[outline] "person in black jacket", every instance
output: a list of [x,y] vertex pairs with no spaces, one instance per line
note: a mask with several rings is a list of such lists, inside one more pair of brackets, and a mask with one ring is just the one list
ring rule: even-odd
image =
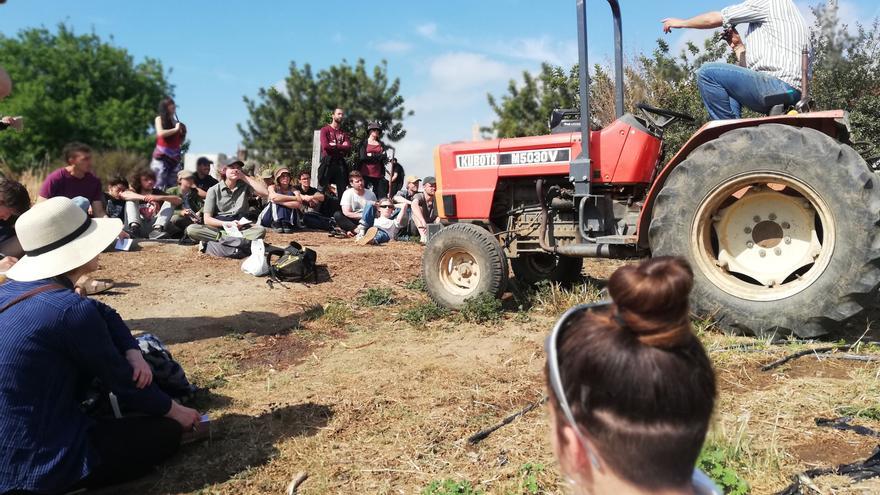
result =
[[364,178],[365,186],[373,191],[377,198],[381,198],[388,197],[389,188],[389,184],[386,178],[385,167],[387,160],[386,152],[388,148],[379,138],[381,134],[381,125],[375,121],[368,124],[368,138],[362,142],[359,148],[358,170]]

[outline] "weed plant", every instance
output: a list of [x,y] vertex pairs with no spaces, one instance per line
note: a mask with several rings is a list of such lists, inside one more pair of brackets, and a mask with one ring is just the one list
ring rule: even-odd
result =
[[421,277],[416,277],[402,286],[406,289],[421,292],[426,292],[426,285],[424,279]]
[[358,299],[358,301],[362,306],[375,307],[385,305],[393,304],[393,291],[389,288],[368,288]]
[[346,304],[341,301],[335,300],[336,301],[331,301],[325,306],[322,318],[328,323],[335,326],[343,326],[352,316],[352,311]]
[[494,323],[500,320],[502,315],[502,302],[490,294],[485,294],[477,297],[466,299],[464,307],[460,311],[460,315],[465,321],[475,323]]
[[434,481],[429,484],[426,488],[422,490],[421,495],[481,495],[485,493],[481,490],[476,489],[467,481],[458,481],[447,479],[446,480]]
[[726,495],[746,495],[750,493],[750,486],[737,472],[735,468],[740,464],[740,451],[736,446],[723,444],[715,441],[710,441],[705,444],[697,461],[697,466],[713,480],[722,490]]
[[399,314],[400,319],[414,326],[445,317],[451,313],[448,310],[431,301],[423,303],[419,303],[404,310]]

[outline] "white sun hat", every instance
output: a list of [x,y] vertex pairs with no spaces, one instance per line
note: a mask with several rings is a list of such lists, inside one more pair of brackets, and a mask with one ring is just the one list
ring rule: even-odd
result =
[[6,275],[9,279],[19,281],[33,281],[48,278],[66,273],[87,263],[105,249],[118,235],[122,229],[122,220],[111,218],[90,219],[87,214],[70,199],[63,197],[54,197],[37,204],[19,217],[15,224],[15,230],[25,255],[9,269]]

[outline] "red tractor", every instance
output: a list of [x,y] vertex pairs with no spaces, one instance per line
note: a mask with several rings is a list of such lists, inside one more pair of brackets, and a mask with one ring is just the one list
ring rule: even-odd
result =
[[678,121],[694,121],[688,115],[639,103],[638,114],[623,113],[621,18],[617,0],[610,0],[615,29],[616,120],[602,129],[591,129],[586,52],[586,11],[583,0],[578,1],[581,105],[578,121],[570,118],[572,111],[555,111],[550,119],[550,135],[440,145],[435,151],[438,209],[443,227],[431,230],[423,261],[423,274],[430,297],[443,306],[460,309],[467,299],[484,294],[501,295],[508,281],[508,260],[518,281],[568,281],[580,276],[583,258],[631,258],[669,255],[682,256],[693,266],[696,284],[691,299],[696,312],[711,316],[726,329],[762,336],[795,334],[806,338],[827,333],[860,313],[873,297],[880,283],[880,180],[849,143],[848,113],[842,110],[809,112],[807,87],[796,112],[776,111],[764,118],[712,121],[700,128],[670,160],[664,160],[663,129]]

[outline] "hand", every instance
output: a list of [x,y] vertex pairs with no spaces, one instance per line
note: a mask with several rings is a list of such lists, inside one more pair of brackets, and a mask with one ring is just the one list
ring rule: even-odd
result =
[[134,372],[132,378],[137,388],[142,389],[151,384],[153,378],[152,371],[150,367],[143,357],[142,352],[138,349],[131,349],[126,351],[125,355],[126,359],[132,367]]
[[146,202],[151,203],[156,201],[156,200],[154,196],[150,194],[151,195],[145,195],[143,201]]
[[681,28],[685,27],[685,22],[683,19],[675,18],[667,18],[662,20],[663,26],[663,31],[666,33],[670,33],[672,29]]
[[5,116],[1,118],[0,117],[0,122],[5,123],[3,124],[11,125],[14,123],[15,119],[14,117],[9,116]]
[[117,237],[119,239],[126,239],[130,237],[129,233],[123,230],[120,233]]
[[6,256],[0,260],[0,272],[5,272],[9,270],[18,260],[18,258],[10,256]]
[[735,28],[731,28],[725,31],[724,36],[725,41],[727,41],[730,47],[736,51],[741,48],[744,49],[744,45],[740,36]]
[[170,410],[164,415],[167,417],[173,419],[179,423],[184,431],[192,431],[200,421],[200,413],[194,409],[183,406],[172,400],[172,405]]

